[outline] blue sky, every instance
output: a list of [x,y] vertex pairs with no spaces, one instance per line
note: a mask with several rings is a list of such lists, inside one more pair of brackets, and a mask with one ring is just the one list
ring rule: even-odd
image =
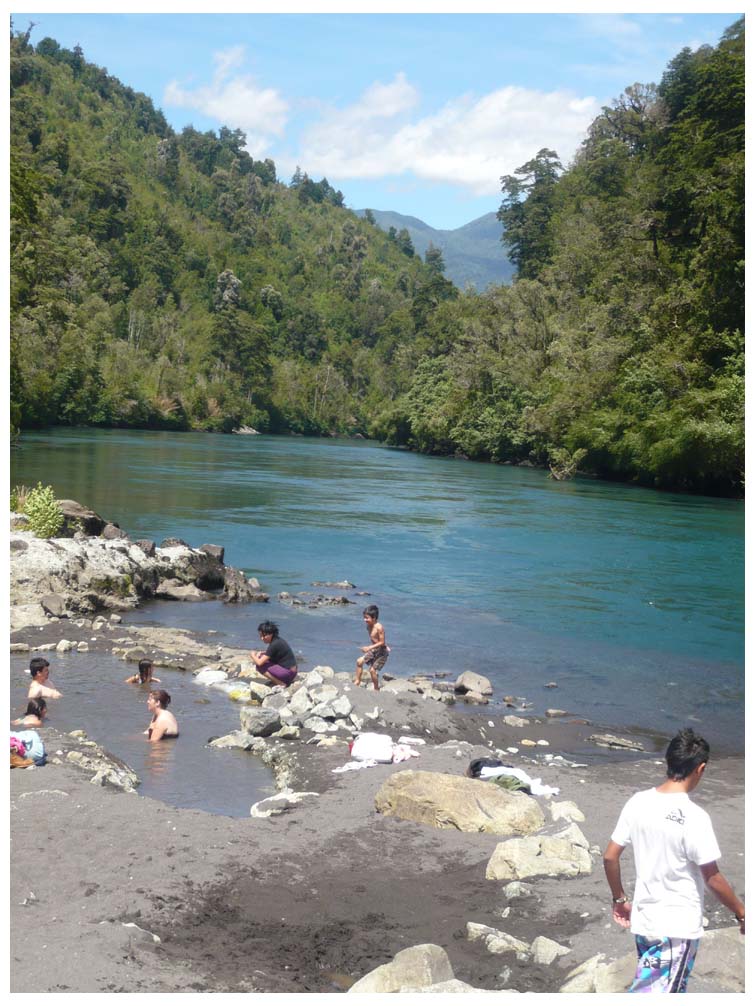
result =
[[[288,181],[297,164],[316,179],[326,176],[352,208],[390,209],[421,218],[434,227],[452,229],[500,206],[500,175],[511,173],[546,145],[568,164],[595,115],[633,82],[659,82],[667,62],[685,46],[714,45],[739,13],[693,13],[700,5],[668,2],[663,13],[625,13],[640,4],[624,4],[624,13],[570,13],[399,14],[395,13],[236,13],[198,14],[164,2],[161,14],[138,13],[138,4],[116,5],[123,13],[59,13],[60,2],[48,11],[12,6],[15,29],[35,21],[32,43],[50,35],[69,49],[79,42],[87,58],[151,98],[177,130],[190,123],[199,129],[242,128],[254,158],[272,157],[282,180]],[[96,4],[77,3],[78,9],[94,9]]]

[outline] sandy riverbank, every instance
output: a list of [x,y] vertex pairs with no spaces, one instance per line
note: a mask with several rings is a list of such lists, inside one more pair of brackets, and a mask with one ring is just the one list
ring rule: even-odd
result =
[[[337,992],[415,943],[437,943],[448,952],[456,977],[478,988],[557,992],[570,969],[599,952],[614,960],[632,951],[630,936],[612,924],[599,855],[593,857],[593,873],[572,879],[534,879],[532,897],[507,901],[501,882],[485,880],[485,867],[501,836],[435,829],[375,813],[374,794],[390,773],[412,768],[463,775],[470,760],[500,746],[519,743],[524,735],[549,744],[514,757],[516,763],[561,791],[556,800],[573,800],[586,816],[580,827],[592,846],[603,848],[623,802],[634,790],[652,785],[663,772],[660,750],[634,761],[595,749],[585,766],[586,737],[596,727],[556,722],[490,729],[483,720],[413,696],[380,694],[387,732],[406,727],[428,739],[418,760],[337,775],[331,770],[349,760],[346,745],[318,748],[295,740],[296,788],[321,795],[277,818],[235,819],[171,808],[146,798],[89,783],[90,776],[64,760],[73,739],[47,732],[48,750],[64,752],[59,764],[11,772],[11,990],[17,992]],[[744,762],[714,757],[697,800],[711,812],[723,854],[720,866],[738,891],[744,890]],[[492,953],[466,938],[467,922],[483,923],[527,941],[544,934],[571,950],[548,968]],[[701,952],[692,991],[724,991],[716,961]],[[711,930],[732,925],[730,915],[711,900],[707,911]],[[491,735],[481,746],[480,725]]]

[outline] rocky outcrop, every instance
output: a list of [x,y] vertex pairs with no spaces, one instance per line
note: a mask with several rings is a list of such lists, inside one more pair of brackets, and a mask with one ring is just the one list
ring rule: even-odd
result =
[[458,694],[475,693],[480,696],[488,696],[493,694],[493,689],[490,681],[484,676],[468,670],[462,673],[457,679],[454,688]]
[[[38,539],[31,531],[11,530],[10,599],[12,606],[43,605],[48,613],[57,617],[87,614],[109,609],[123,610],[134,607],[142,600],[159,596],[232,601],[267,601],[269,596],[256,590],[240,571],[225,566],[218,555],[181,544],[173,544],[148,551],[124,537],[103,538],[77,533],[76,538]],[[28,609],[12,620],[13,627],[34,623],[37,613]],[[86,512],[76,520],[89,519]],[[72,505],[69,509],[72,515],[78,513]]]
[[250,816],[256,818],[267,818],[280,815],[308,799],[318,797],[318,793],[309,791],[299,792],[285,790],[252,804],[250,811]]
[[69,737],[76,739],[77,749],[67,751],[66,760],[84,771],[92,773],[90,782],[96,785],[108,784],[128,792],[134,792],[140,781],[135,772],[126,764],[93,741],[89,740],[83,731],[72,731]]
[[536,801],[525,794],[503,790],[482,781],[440,773],[406,770],[392,775],[381,787],[375,798],[375,805],[378,812],[438,828],[452,828],[465,832],[482,832],[506,835],[531,835],[544,825],[544,816]]
[[538,876],[558,877],[556,876],[572,877],[592,872],[592,862],[589,850],[589,843],[576,824],[552,836],[531,836],[513,839],[500,843],[493,852],[486,869],[486,878],[496,880],[516,880]]
[[453,970],[446,951],[440,946],[432,944],[423,944],[407,948],[396,954],[392,961],[378,967],[356,982],[347,992],[351,993],[395,993],[407,988],[420,989],[454,980]]

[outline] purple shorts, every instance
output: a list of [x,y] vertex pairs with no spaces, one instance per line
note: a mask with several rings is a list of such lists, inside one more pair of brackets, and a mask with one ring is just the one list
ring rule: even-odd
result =
[[289,669],[279,665],[268,665],[263,669],[269,674],[285,685],[291,684],[296,677],[298,673],[296,669]]

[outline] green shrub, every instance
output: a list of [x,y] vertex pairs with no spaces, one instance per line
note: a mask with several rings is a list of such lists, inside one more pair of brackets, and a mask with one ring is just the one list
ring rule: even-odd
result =
[[63,514],[57,503],[51,486],[43,487],[40,481],[27,495],[23,511],[29,519],[29,526],[36,536],[42,538],[49,538],[55,536],[62,526],[64,519]]

